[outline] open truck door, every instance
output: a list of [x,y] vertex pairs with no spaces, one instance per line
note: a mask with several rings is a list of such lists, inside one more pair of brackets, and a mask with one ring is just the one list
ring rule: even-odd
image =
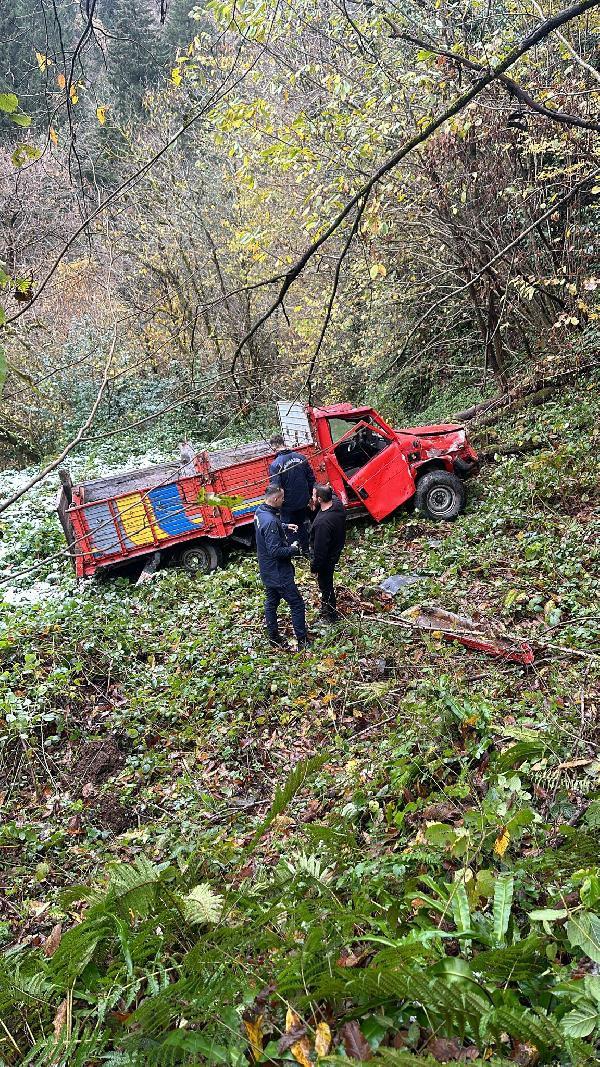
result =
[[392,433],[387,433],[375,423],[360,421],[336,443],[326,457],[326,461],[343,480],[374,518],[379,521],[385,518],[414,494],[415,484],[408,462],[396,437]]

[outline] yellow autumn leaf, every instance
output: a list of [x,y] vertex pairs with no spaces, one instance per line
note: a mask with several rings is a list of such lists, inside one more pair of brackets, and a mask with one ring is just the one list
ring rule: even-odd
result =
[[[303,1036],[291,1046],[290,1050],[295,1060],[303,1067],[313,1067],[310,1057],[311,1048],[307,1037]],[[301,1021],[299,1016],[289,1007],[286,1013],[286,1033],[290,1033],[296,1029],[301,1027]]]
[[175,86],[179,86],[182,82],[182,78],[181,71],[179,67],[174,67],[171,72],[171,81]]
[[313,1067],[310,1057],[310,1044],[307,1037],[305,1036],[292,1045],[290,1050],[295,1060],[303,1067]]
[[59,73],[56,78],[59,88],[64,89],[66,85],[66,78],[64,74],[65,73]]
[[76,104],[78,101],[78,97],[76,87],[74,84],[71,84],[69,90],[70,99],[73,104]]
[[104,125],[106,121],[107,109],[107,105],[101,105],[96,108],[96,116],[100,124]]
[[49,127],[49,137],[51,141],[54,145],[58,145],[58,135],[56,131],[53,127]]
[[315,1037],[315,1051],[318,1058],[324,1057],[328,1054],[332,1038],[331,1031],[327,1023],[321,1022],[317,1025]]
[[495,842],[493,852],[501,858],[502,858],[507,850],[510,840],[510,832],[504,827]]
[[40,71],[43,72],[51,65],[52,61],[49,57],[37,51],[35,52],[36,58]]
[[262,1024],[264,1016],[261,1014],[253,1021],[243,1020],[244,1025],[249,1041],[253,1058],[254,1060],[258,1060],[262,1054],[263,1048],[263,1037]]

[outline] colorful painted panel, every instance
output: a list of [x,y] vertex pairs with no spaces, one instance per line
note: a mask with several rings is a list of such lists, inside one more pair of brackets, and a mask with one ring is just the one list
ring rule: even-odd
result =
[[231,509],[234,517],[239,517],[248,514],[254,513],[259,504],[263,502],[264,494],[263,495],[250,499],[244,501]]
[[154,537],[149,516],[144,505],[141,494],[137,492],[117,498],[115,502],[118,509],[121,522],[128,540],[134,547],[140,547],[154,543]]
[[193,514],[194,508],[191,504],[186,505],[182,498],[178,485],[174,483],[151,490],[148,494],[148,498],[152,506],[157,523],[165,534],[172,537],[192,532],[204,524],[204,519],[201,513]]
[[102,503],[86,506],[85,516],[90,532],[89,538],[93,546],[94,555],[113,555],[120,554],[122,550],[113,518],[108,506]]

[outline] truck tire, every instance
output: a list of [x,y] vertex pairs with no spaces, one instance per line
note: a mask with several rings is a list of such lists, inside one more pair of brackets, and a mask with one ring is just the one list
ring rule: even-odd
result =
[[209,574],[222,564],[222,554],[220,548],[207,541],[200,541],[184,549],[181,553],[179,559],[180,564],[189,574],[194,575]]
[[460,478],[445,471],[435,470],[424,474],[417,484],[415,496],[415,503],[418,510],[432,520],[450,521],[456,518],[464,508],[466,500],[465,488]]

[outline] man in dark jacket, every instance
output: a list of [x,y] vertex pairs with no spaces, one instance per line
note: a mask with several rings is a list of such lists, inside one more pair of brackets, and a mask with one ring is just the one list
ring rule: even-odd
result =
[[265,619],[271,645],[286,647],[278,628],[277,609],[282,599],[290,605],[292,622],[299,649],[305,648],[309,643],[306,626],[304,601],[295,583],[295,573],[291,559],[301,553],[297,541],[289,544],[286,535],[286,527],[296,533],[298,528],[293,524],[283,524],[279,514],[284,498],[284,491],[276,485],[269,485],[265,494],[265,502],[258,507],[255,513],[256,542],[260,574],[265,590]]
[[277,450],[277,454],[269,467],[269,476],[271,483],[279,486],[284,490],[285,496],[282,508],[282,521],[286,524],[293,524],[298,526],[298,540],[303,554],[307,555],[309,543],[308,508],[316,478],[309,463],[303,454],[287,447],[282,436],[276,435],[270,439],[270,446]]
[[334,569],[338,562],[345,543],[346,525],[346,515],[344,506],[339,499],[334,495],[330,486],[316,485],[314,492],[314,497],[319,508],[312,525],[310,538],[312,551],[311,571],[316,574],[322,600],[321,615],[326,621],[333,622],[339,619],[333,581]]

